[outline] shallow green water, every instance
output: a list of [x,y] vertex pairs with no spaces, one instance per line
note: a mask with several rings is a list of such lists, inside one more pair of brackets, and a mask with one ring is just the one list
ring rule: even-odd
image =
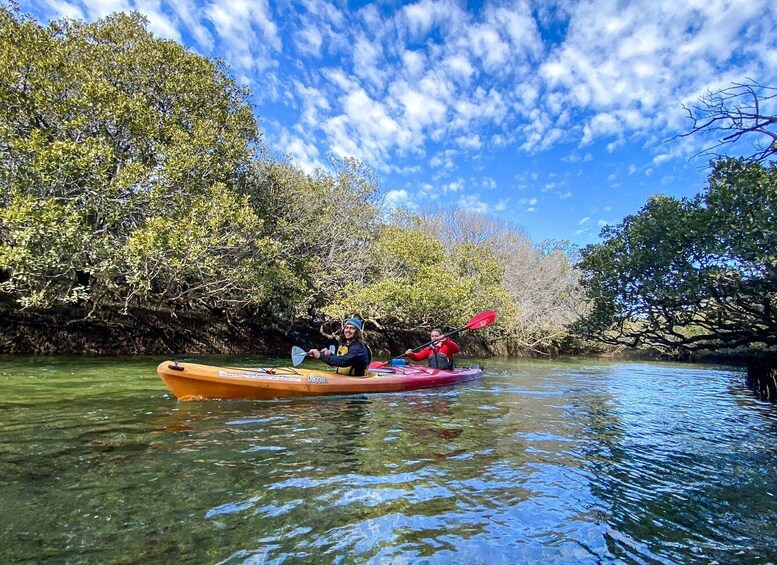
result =
[[[284,401],[177,403],[155,374],[155,358],[0,357],[0,563],[75,563],[187,562],[192,563],[603,563],[764,563],[777,560],[777,414],[774,405],[758,402],[744,386],[741,370],[711,366],[565,360],[548,362],[487,360],[483,379],[451,388],[382,395]],[[213,364],[278,365],[287,360],[254,358],[205,358]]]

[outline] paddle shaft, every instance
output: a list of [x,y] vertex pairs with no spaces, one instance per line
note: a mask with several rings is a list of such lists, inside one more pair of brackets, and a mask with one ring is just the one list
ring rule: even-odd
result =
[[[467,324],[443,335],[439,338],[428,342],[411,350],[412,352],[416,352],[436,342],[446,338],[452,335],[467,329],[479,329],[493,323],[497,315],[492,311],[486,310],[471,318]],[[393,357],[393,359],[400,359],[407,356],[407,352],[397,357]]]
[[[417,352],[434,343],[442,340],[450,336],[469,328],[472,324],[472,320],[467,324],[443,335],[439,338],[428,342],[411,350],[413,352]],[[392,359],[399,359],[407,356],[407,352],[396,357],[392,357]]]

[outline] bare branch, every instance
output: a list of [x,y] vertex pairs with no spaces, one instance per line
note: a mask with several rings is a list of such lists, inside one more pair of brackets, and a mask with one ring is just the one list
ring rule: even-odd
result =
[[684,108],[693,122],[693,126],[690,131],[674,136],[670,140],[702,133],[715,133],[718,137],[717,143],[707,147],[693,156],[705,156],[720,157],[716,150],[723,146],[742,142],[745,137],[754,139],[752,146],[754,152],[745,159],[752,162],[762,162],[777,156],[777,115],[765,112],[764,102],[777,98],[777,88],[765,86],[753,80],[743,83],[734,83],[731,87],[715,91],[709,91],[700,98],[699,104]]

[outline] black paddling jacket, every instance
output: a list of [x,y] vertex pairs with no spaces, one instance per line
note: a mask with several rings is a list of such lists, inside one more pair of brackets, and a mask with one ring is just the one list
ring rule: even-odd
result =
[[367,368],[370,362],[370,355],[367,346],[362,343],[354,343],[348,346],[341,346],[338,350],[338,355],[331,355],[327,353],[322,353],[320,359],[329,366],[338,367],[337,372],[354,376],[364,376]]

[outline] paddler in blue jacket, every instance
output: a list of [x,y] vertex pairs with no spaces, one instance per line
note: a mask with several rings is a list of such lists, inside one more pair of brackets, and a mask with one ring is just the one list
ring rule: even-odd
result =
[[312,349],[308,352],[309,356],[319,359],[330,366],[336,367],[336,373],[354,376],[363,376],[372,358],[362,332],[363,322],[357,318],[353,317],[345,321],[341,340],[337,352],[333,355],[326,349]]

